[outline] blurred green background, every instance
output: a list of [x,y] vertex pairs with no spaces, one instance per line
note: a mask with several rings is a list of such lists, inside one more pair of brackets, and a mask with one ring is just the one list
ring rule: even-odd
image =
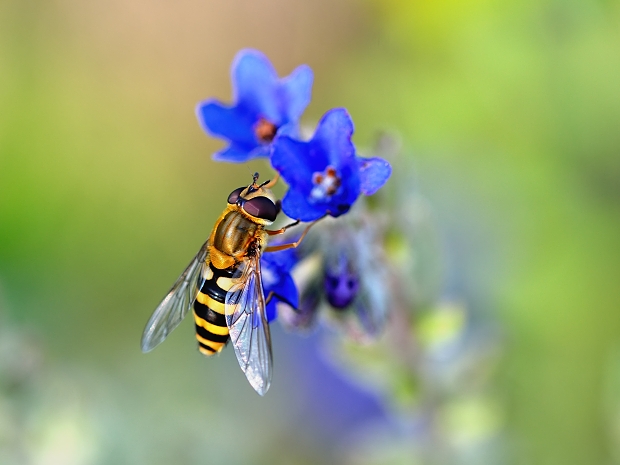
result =
[[[352,463],[356,427],[386,420],[376,400],[331,373],[336,398],[358,399],[342,408],[306,369],[317,364],[315,342],[274,330],[275,378],[269,394],[262,400],[249,388],[230,350],[210,361],[198,355],[188,322],[151,355],[140,354],[138,340],[150,313],[210,232],[230,190],[248,182],[247,167],[213,163],[209,155],[222,145],[201,133],[194,115],[195,103],[210,96],[230,100],[229,66],[240,47],[264,50],[282,76],[303,62],[315,69],[314,97],[304,119],[312,125],[329,107],[348,107],[356,124],[356,144],[370,145],[379,129],[399,132],[415,167],[415,187],[428,199],[450,257],[448,275],[456,277],[458,294],[477,310],[476,316],[501,327],[504,348],[492,391],[501,402],[504,445],[496,463],[543,464],[620,464],[620,3],[606,0],[504,2],[489,0],[246,1],[104,2],[5,0],[0,3],[0,402],[0,464]],[[267,171],[266,165],[255,161],[249,169]],[[486,463],[473,456],[457,463]]]

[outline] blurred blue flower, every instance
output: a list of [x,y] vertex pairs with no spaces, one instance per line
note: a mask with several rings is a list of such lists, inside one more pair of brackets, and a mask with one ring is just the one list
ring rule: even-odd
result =
[[313,221],[328,214],[334,217],[347,213],[361,192],[368,196],[374,193],[387,181],[391,173],[391,168],[388,162],[380,158],[365,159],[357,157],[351,138],[354,130],[352,121],[346,109],[332,109],[323,116],[311,140],[303,142],[283,134],[278,136],[274,143],[271,161],[274,168],[280,173],[290,186],[282,202],[282,209],[287,216],[304,221]]
[[[317,312],[321,304],[320,300],[312,307],[318,296],[323,296],[324,304],[329,311],[324,313],[331,324],[353,339],[359,341],[373,340],[381,334],[385,324],[390,305],[390,278],[385,255],[383,251],[384,237],[383,228],[371,214],[362,208],[356,207],[347,221],[335,221],[331,224],[322,225],[318,230],[320,237],[318,252],[322,257],[322,265],[316,278],[316,285],[320,290],[308,288],[302,294],[301,313]],[[315,296],[309,296],[314,291]]]
[[266,308],[266,313],[268,321],[272,321],[277,317],[276,306],[277,302],[283,302],[297,309],[299,298],[298,291],[294,281],[291,275],[291,270],[297,262],[297,256],[293,248],[281,251],[265,253],[261,256],[261,270],[263,289],[266,298],[272,291],[274,294]]
[[336,310],[346,309],[350,305],[357,295],[360,285],[360,280],[359,273],[355,270],[351,257],[347,256],[346,249],[342,249],[326,263],[324,267],[323,286],[327,300],[332,307]]
[[300,262],[296,274],[301,294],[297,310],[281,309],[278,319],[288,330],[305,332],[312,329],[320,319],[350,339],[362,342],[372,341],[382,334],[392,302],[392,276],[384,249],[386,231],[384,220],[367,209],[367,202],[359,201],[347,216],[338,219],[326,218],[312,228],[305,241],[296,252]]
[[268,157],[271,152],[271,143],[277,134],[285,134],[293,137],[297,136],[299,118],[310,101],[313,78],[312,70],[306,65],[299,66],[287,77],[280,79],[267,57],[259,51],[247,49],[239,52],[236,56],[232,66],[233,96],[235,103],[229,106],[212,99],[199,103],[196,112],[201,127],[209,134],[227,140],[230,145],[213,155],[214,160],[230,162],[244,162],[257,157]]

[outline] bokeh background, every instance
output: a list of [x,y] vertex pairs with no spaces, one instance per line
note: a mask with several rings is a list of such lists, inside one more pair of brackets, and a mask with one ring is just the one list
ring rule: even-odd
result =
[[[612,1],[377,0],[151,1],[2,0],[0,8],[0,464],[436,464],[620,464],[620,3]],[[442,250],[441,295],[464,304],[473,323],[492,329],[492,364],[483,393],[441,411],[430,435],[414,410],[401,411],[329,359],[320,332],[304,339],[274,327],[275,379],[267,396],[259,399],[246,382],[230,350],[209,361],[199,355],[187,321],[155,352],[141,355],[138,342],[151,311],[205,239],[230,190],[247,183],[248,167],[212,163],[209,155],[222,145],[201,133],[194,115],[195,103],[210,96],[230,100],[229,66],[235,53],[246,46],[264,50],[282,75],[305,62],[315,71],[314,98],[303,120],[312,125],[329,107],[347,107],[356,123],[355,143],[369,147],[381,129],[400,133],[413,188],[427,200]],[[268,172],[266,165],[255,162],[248,169]],[[479,332],[464,330],[475,341]],[[468,397],[456,387],[454,397]]]

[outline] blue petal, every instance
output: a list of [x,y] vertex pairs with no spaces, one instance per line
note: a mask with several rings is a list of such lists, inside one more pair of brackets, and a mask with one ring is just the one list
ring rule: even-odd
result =
[[355,148],[351,140],[354,129],[352,121],[347,111],[342,108],[337,108],[328,111],[322,118],[318,125],[313,140],[321,143],[329,158],[329,163],[337,169],[342,166],[355,164]]
[[301,65],[294,70],[288,77],[282,79],[281,84],[282,100],[287,101],[286,110],[286,116],[289,121],[297,121],[301,116],[303,112],[311,100],[311,93],[313,81],[313,71],[306,65]]
[[312,188],[312,176],[315,170],[309,164],[309,143],[298,141],[286,136],[278,136],[273,143],[273,151],[271,157],[271,162],[274,169],[280,173],[292,189],[300,189],[305,192],[309,193]]
[[277,314],[277,310],[276,305],[277,301],[273,298],[266,306],[266,315],[268,322],[271,322],[276,319]]
[[347,213],[350,209],[356,198],[349,202],[345,201],[333,201],[327,206],[326,211],[329,215],[335,218]]
[[278,288],[275,292],[279,295],[279,300],[283,302],[291,305],[295,308],[297,308],[299,304],[299,294],[297,288],[293,279],[290,274],[285,274]]
[[[278,282],[270,286],[265,286],[264,289],[265,296],[268,296],[272,291],[275,294],[267,305],[266,312],[268,320],[271,321],[276,318],[276,302],[278,301],[292,306],[297,309],[299,302],[299,297],[297,289],[293,279],[289,272],[278,274]],[[278,252],[273,252],[277,254]]]
[[271,150],[271,146],[258,146],[254,149],[250,151],[244,148],[240,148],[236,144],[231,144],[230,146],[213,154],[212,158],[216,161],[236,163],[243,163],[256,158],[263,157],[269,157]]
[[227,107],[214,100],[210,100],[199,103],[196,108],[196,113],[200,124],[204,130],[212,135],[225,138],[234,143],[240,148],[250,151],[257,146],[257,144],[253,130],[253,125],[256,121],[255,117],[244,106]]
[[280,80],[271,63],[265,55],[256,50],[246,49],[238,53],[233,63],[232,72],[235,100],[249,107],[257,116],[261,116],[278,126],[297,121],[310,101],[313,76],[311,69],[305,65],[298,67],[287,77]]
[[252,112],[267,119],[278,126],[283,122],[276,93],[278,81],[277,73],[266,56],[257,50],[246,49],[239,52],[235,57],[232,67],[232,76],[234,97],[237,102],[242,103],[250,108]]
[[340,190],[331,198],[327,209],[330,215],[336,217],[346,213],[359,195],[360,188],[359,171],[356,159],[355,148],[351,140],[354,129],[352,121],[346,109],[332,109],[323,116],[314,138],[322,142],[329,155],[329,164],[336,168],[341,180]]
[[391,174],[392,169],[390,164],[384,159],[376,157],[377,158],[359,158],[357,159],[359,167],[360,179],[361,184],[360,188],[362,193],[368,196],[372,195],[383,186]]
[[243,163],[247,161],[249,154],[247,150],[239,149],[233,146],[228,146],[228,147],[217,152],[213,154],[212,159],[215,161],[227,162],[236,163]]
[[291,218],[298,219],[305,222],[313,221],[322,217],[326,214],[329,208],[329,204],[310,204],[304,194],[298,190],[291,188],[286,193],[282,201],[282,209],[285,214]]
[[[294,267],[298,260],[297,256],[293,248],[280,251],[263,254],[261,259],[264,265],[270,268],[280,274],[288,273]],[[288,242],[283,239],[279,239],[268,242],[270,246],[275,245],[280,245]]]
[[[348,163],[341,166],[339,170],[342,184],[340,190],[332,199],[331,203],[338,205],[348,205],[349,207],[355,202],[359,195],[360,191],[360,185],[359,170],[356,162],[352,165]],[[338,210],[344,213],[349,209],[343,210],[341,208]],[[331,215],[335,217],[339,215]]]
[[297,288],[292,277],[288,273],[280,277],[282,279],[272,288],[263,290],[268,295],[272,290],[275,294],[275,295],[267,305],[266,310],[266,314],[268,321],[273,321],[276,317],[276,303],[281,302],[288,305],[292,305],[296,310],[299,305],[299,296]]
[[[289,123],[279,127],[276,134],[278,136],[286,136],[295,139],[299,138],[299,129],[298,124],[294,123]],[[273,143],[275,144],[275,139]]]

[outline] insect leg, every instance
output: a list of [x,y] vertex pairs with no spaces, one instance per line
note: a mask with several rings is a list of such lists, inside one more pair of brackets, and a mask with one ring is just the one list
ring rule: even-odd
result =
[[265,233],[266,231],[268,235],[277,235],[282,234],[288,229],[291,227],[298,225],[300,222],[300,220],[296,220],[296,221],[284,227],[277,230],[265,230]]
[[260,185],[262,186],[259,187],[264,187],[268,189],[270,189],[276,184],[279,179],[280,175],[280,173],[277,173],[275,177],[270,181],[268,181]]
[[[284,250],[298,247],[306,235],[309,230],[316,222],[316,220],[307,226],[301,235],[298,240],[292,243],[284,244],[273,246],[269,246],[264,249],[264,252],[272,252]],[[288,225],[291,226],[293,225]],[[281,228],[284,229],[286,228]]]

